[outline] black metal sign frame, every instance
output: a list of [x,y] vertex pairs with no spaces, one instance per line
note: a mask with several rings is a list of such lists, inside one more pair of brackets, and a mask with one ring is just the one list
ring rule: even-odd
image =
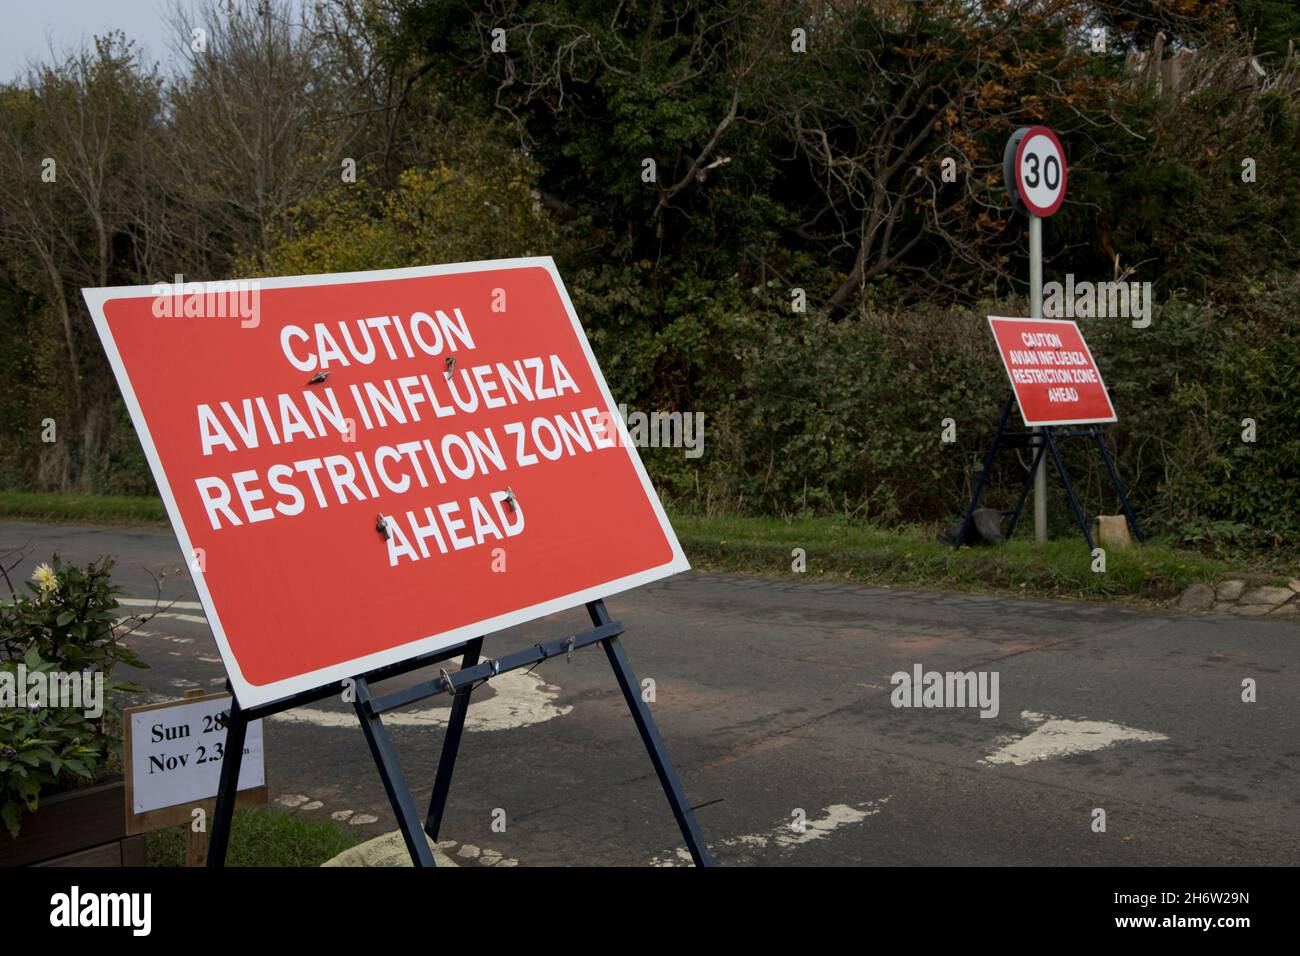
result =
[[[598,642],[602,645],[695,865],[714,865],[678,777],[619,639],[624,630],[621,622],[611,620],[602,599],[585,605],[594,628],[558,641],[533,646],[498,659],[480,660],[483,638],[353,677],[353,705],[414,866],[436,866],[426,835],[437,841],[473,688],[497,676],[557,656],[571,656],[574,651]],[[382,718],[384,713],[440,693],[454,696],[430,803],[422,825]],[[328,686],[244,710],[233,693],[218,794],[212,821],[207,866],[222,867],[225,863],[247,726],[253,720],[339,695],[339,686]],[[452,676],[442,669],[437,677],[388,694],[377,694],[371,685],[385,679],[457,657],[462,657],[460,669]]]
[[1038,431],[1008,433],[1006,429],[1015,400],[1014,393],[1003,407],[995,433],[986,453],[974,491],[954,543],[958,549],[964,541],[981,495],[985,489],[996,454],[1000,448],[1035,448],[1034,458],[1014,508],[1001,513],[1003,518],[1010,518],[1004,538],[1011,539],[1038,468],[1045,453],[1049,453],[1078,525],[1090,552],[1095,548],[1084,511],[1070,481],[1057,446],[1057,439],[1071,437],[1088,437],[1094,440],[1106,465],[1109,476],[1118,495],[1122,510],[1134,535],[1140,542],[1145,540],[1132,509],[1099,425],[1090,424],[1083,427],[1041,426]]

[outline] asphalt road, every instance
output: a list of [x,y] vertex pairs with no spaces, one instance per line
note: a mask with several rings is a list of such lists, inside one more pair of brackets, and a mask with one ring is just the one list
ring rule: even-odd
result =
[[[1096,604],[859,587],[827,581],[691,573],[609,599],[608,608],[628,628],[624,643],[639,678],[653,679],[655,715],[716,858],[721,865],[1101,865],[1297,865],[1300,856],[1300,625],[1206,614],[1153,613]],[[466,865],[681,864],[678,833],[602,652],[594,647],[476,692],[444,828],[448,851]],[[301,813],[335,816],[367,838],[396,826],[360,732],[344,704],[332,701],[297,716],[272,718],[266,728],[271,794]],[[53,550],[78,561],[112,553],[119,561],[118,579],[135,597],[152,598],[162,570],[164,600],[195,600],[170,532],[0,524],[0,551],[27,548],[24,576]],[[221,687],[224,673],[200,609],[176,604],[130,639],[153,668],[137,678],[159,700],[188,687]],[[919,664],[926,671],[975,671],[998,675],[998,715],[983,719],[976,708],[902,708],[891,705],[891,675]],[[389,722],[418,803],[428,798],[446,704],[427,700]],[[580,608],[487,638],[485,653],[494,656],[587,627]],[[1255,681],[1257,701],[1242,702],[1242,681]]]

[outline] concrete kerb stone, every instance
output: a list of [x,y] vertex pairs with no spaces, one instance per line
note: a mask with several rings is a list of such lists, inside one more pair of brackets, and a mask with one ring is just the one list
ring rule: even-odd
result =
[[1258,617],[1267,615],[1292,620],[1300,616],[1300,578],[1291,578],[1286,587],[1270,586],[1248,587],[1244,580],[1232,579],[1213,585],[1203,583],[1193,584],[1184,590],[1178,600],[1178,607],[1184,610],[1226,612],[1242,616]]

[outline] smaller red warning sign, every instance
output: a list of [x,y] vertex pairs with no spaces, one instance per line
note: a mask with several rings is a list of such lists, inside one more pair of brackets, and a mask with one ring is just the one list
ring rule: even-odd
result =
[[1113,422],[1118,419],[1094,360],[1075,321],[1011,318],[989,316],[988,320],[1026,426],[1037,426]]

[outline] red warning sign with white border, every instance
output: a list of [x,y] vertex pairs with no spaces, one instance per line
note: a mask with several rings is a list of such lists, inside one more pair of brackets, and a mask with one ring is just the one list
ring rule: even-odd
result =
[[1077,324],[1068,320],[1010,318],[989,316],[988,320],[1026,427],[1115,422],[1117,418],[1099,370]]
[[552,259],[543,257],[346,274],[83,290],[135,425],[240,704],[254,706],[438,650],[686,570],[689,566],[619,414]]

